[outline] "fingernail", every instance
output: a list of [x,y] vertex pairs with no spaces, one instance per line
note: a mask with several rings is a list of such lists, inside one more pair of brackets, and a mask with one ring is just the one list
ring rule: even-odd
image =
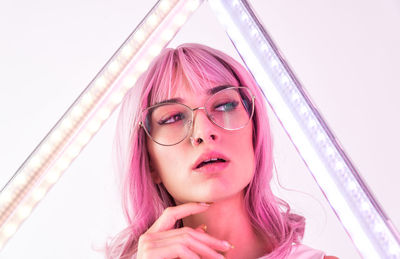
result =
[[210,206],[212,203],[201,202],[197,203],[202,206],[210,207]]
[[227,248],[231,248],[229,249],[234,248],[235,248],[234,245],[231,244],[227,241],[223,241],[223,245]]
[[204,224],[203,224],[199,227],[205,232],[207,232],[207,226]]

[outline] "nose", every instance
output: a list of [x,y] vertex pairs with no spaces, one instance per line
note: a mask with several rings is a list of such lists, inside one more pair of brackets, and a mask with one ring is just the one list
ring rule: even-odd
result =
[[[194,111],[196,112],[195,113],[193,119],[193,125],[192,134],[190,138],[191,143],[193,146],[197,146],[204,142],[212,142],[217,140],[218,138],[217,130],[215,125],[210,121],[205,112],[204,108],[199,108]],[[199,111],[202,110],[204,111]]]

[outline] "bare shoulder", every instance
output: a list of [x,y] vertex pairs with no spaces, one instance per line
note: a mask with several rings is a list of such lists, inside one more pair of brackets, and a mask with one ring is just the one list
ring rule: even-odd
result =
[[338,257],[332,256],[324,256],[324,259],[340,259]]

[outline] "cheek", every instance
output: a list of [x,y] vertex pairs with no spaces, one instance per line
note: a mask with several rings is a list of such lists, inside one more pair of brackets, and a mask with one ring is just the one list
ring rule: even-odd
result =
[[183,148],[179,144],[175,146],[166,147],[155,144],[149,144],[148,147],[149,153],[153,167],[161,179],[164,184],[165,184],[173,179],[182,175],[181,171],[184,170],[185,166],[183,156],[188,152],[184,152]]
[[235,135],[230,141],[229,149],[231,154],[233,155],[236,162],[236,166],[238,170],[238,173],[242,176],[244,180],[251,180],[254,174],[255,166],[255,160],[253,144],[252,129],[252,125],[249,126],[239,131]]

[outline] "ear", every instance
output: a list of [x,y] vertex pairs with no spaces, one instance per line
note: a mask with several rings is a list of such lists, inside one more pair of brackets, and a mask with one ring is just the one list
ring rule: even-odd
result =
[[151,160],[150,159],[149,164],[150,172],[152,179],[155,184],[159,184],[162,183],[161,176],[160,178],[159,174],[155,168]]

